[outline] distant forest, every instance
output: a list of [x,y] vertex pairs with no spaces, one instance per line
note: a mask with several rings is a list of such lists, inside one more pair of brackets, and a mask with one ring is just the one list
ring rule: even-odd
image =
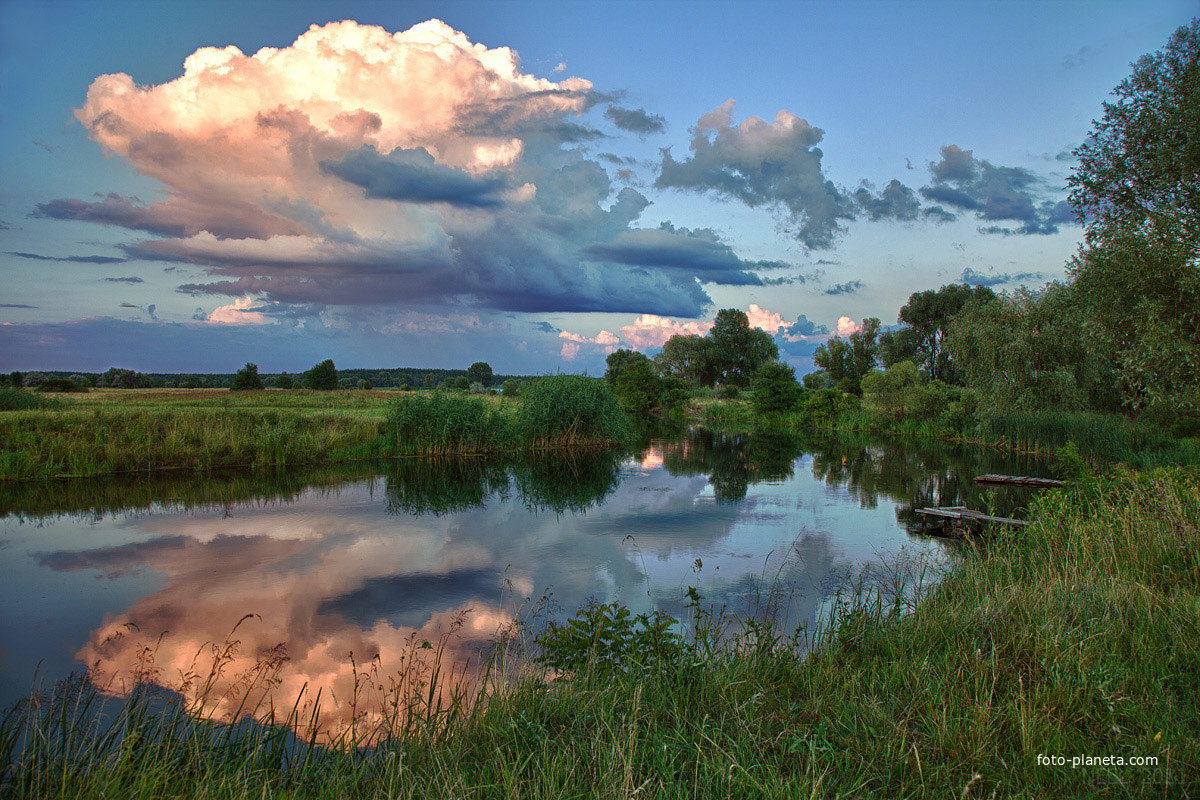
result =
[[[405,384],[412,389],[435,388],[444,382],[448,383],[459,377],[468,377],[468,369],[399,368],[378,368],[336,369],[340,388],[358,388],[360,379],[366,381],[374,388],[395,388]],[[145,388],[229,388],[233,383],[235,372],[225,373],[137,373],[137,384]],[[24,373],[24,384],[32,387],[49,378],[67,378],[82,386],[104,385],[99,379],[104,374],[75,371],[41,371]],[[298,384],[305,374],[301,371],[296,373],[259,373],[265,386],[272,387],[281,375],[289,374]],[[520,381],[533,376],[495,374],[489,382],[495,388],[510,378]]]

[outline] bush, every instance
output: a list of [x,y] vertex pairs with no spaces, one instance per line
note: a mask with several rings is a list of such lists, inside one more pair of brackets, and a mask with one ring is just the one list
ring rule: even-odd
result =
[[234,376],[230,389],[232,391],[260,391],[264,389],[263,383],[258,373],[257,365],[252,363],[247,362]]
[[731,385],[720,385],[714,389],[713,395],[716,399],[725,400],[730,400],[737,399],[740,395],[740,390],[737,386]]
[[476,382],[471,382],[468,390],[471,395],[482,395],[486,394],[488,390],[482,383]]
[[337,372],[333,360],[325,360],[304,373],[304,384],[307,388],[315,390],[337,390],[339,385]]
[[8,386],[0,388],[0,411],[12,411],[47,408],[61,405],[58,401],[36,395],[21,388]]
[[37,391],[42,392],[51,392],[78,393],[85,392],[88,390],[71,379],[58,377],[52,377],[37,385]]
[[460,391],[469,391],[471,382],[466,376],[459,376],[450,381],[450,388]]
[[781,413],[793,410],[799,401],[802,390],[796,381],[793,368],[779,362],[770,362],[760,367],[752,379],[753,398],[752,403],[756,413]]
[[275,380],[273,384],[275,388],[280,389],[289,390],[295,388],[295,383],[292,377],[286,373],[281,373]]
[[527,443],[532,446],[586,444],[614,444],[626,440],[631,434],[631,427],[612,390],[605,382],[583,376],[558,375],[538,378],[526,386],[523,392],[523,403],[518,413],[519,428]]
[[371,382],[365,379],[359,379],[357,382],[357,388],[361,390],[370,390],[374,388]]
[[148,377],[134,370],[112,367],[97,378],[97,386],[126,389],[143,388],[149,388],[151,383]]
[[506,397],[516,397],[519,392],[519,383],[514,379],[506,379],[501,386],[501,394]]

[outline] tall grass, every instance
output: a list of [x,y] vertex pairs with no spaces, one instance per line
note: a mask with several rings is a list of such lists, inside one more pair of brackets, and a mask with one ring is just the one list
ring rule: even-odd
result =
[[[508,663],[449,695],[430,690],[431,671],[398,695],[397,714],[369,718],[377,725],[331,738],[311,729],[303,705],[255,709],[264,724],[208,725],[135,696],[104,724],[81,724],[71,692],[21,707],[0,724],[1,789],[13,798],[202,796],[215,798],[436,797],[508,798],[863,797],[909,798],[1200,797],[1200,615],[1200,471],[1177,469],[1138,474],[1123,472],[1044,495],[1031,509],[1030,527],[993,535],[987,548],[966,555],[937,587],[915,596],[901,586],[882,591],[851,591],[832,603],[827,626],[811,635],[789,635],[765,618],[746,620],[732,630],[694,594],[684,629],[653,613],[639,618],[614,606],[593,605],[538,639],[539,648],[496,651],[527,659],[524,674]],[[1074,756],[1157,759],[1154,765],[1070,766]],[[1040,765],[1038,755],[1067,757],[1067,766]],[[363,687],[386,683],[364,669]]]
[[59,401],[15,387],[5,386],[0,386],[0,411],[21,411],[33,409],[53,408],[61,405]]
[[294,412],[203,409],[117,409],[103,407],[42,410],[0,415],[0,478],[15,479],[89,476],[112,473],[181,469],[207,470],[234,466],[279,467],[371,456],[376,453],[378,422],[353,416]]
[[515,409],[474,397],[440,392],[393,401],[382,428],[387,447],[396,454],[484,454],[526,449],[590,447],[608,447],[624,443],[632,434],[630,423],[609,388],[601,381],[579,376],[560,375],[538,378],[526,386],[519,406]]

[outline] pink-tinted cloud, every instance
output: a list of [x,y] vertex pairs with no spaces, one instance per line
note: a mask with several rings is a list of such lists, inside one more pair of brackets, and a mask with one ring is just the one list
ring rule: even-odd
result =
[[218,307],[205,317],[206,322],[214,324],[240,325],[253,324],[265,324],[269,321],[262,312],[254,310],[256,303],[252,297],[244,297],[231,304]]
[[770,311],[752,303],[749,307],[747,312],[750,326],[761,329],[774,336],[779,330],[787,325],[781,314]]
[[847,336],[861,330],[861,325],[857,323],[851,318],[847,316],[840,316],[837,321],[836,331],[836,335],[842,337]]
[[713,323],[705,321],[689,321],[681,322],[665,317],[653,314],[642,314],[631,324],[619,328],[623,340],[631,347],[638,350],[660,347],[674,335],[706,335]]

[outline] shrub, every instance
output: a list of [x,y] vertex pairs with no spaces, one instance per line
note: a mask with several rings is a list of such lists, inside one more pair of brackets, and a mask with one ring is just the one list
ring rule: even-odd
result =
[[519,427],[527,443],[532,446],[586,444],[614,444],[625,440],[631,435],[631,427],[612,390],[605,382],[583,376],[558,375],[538,378],[526,386],[523,392],[523,403],[518,413]]
[[796,381],[793,368],[779,362],[769,362],[760,367],[752,379],[753,403],[754,409],[759,413],[778,413],[792,411],[800,399],[802,389]]
[[450,388],[460,391],[469,391],[471,382],[466,376],[459,376],[450,381]]
[[292,377],[285,372],[279,375],[274,382],[274,387],[280,389],[289,390],[295,388],[295,383]]
[[721,385],[716,387],[713,394],[716,399],[727,400],[737,399],[740,395],[740,390],[737,386],[731,385]]
[[87,389],[69,378],[51,377],[46,380],[37,386],[37,391],[42,392],[54,392],[73,393],[86,392]]
[[263,383],[258,373],[257,365],[252,363],[247,362],[234,376],[230,389],[232,391],[260,391],[264,389]]
[[506,397],[514,397],[518,395],[519,391],[519,383],[514,379],[506,379],[501,386],[501,394]]
[[482,383],[476,382],[472,382],[469,386],[469,393],[472,395],[481,395],[486,394],[488,390]]
[[363,390],[370,390],[374,387],[369,380],[363,379],[359,379],[356,384],[358,389]]

